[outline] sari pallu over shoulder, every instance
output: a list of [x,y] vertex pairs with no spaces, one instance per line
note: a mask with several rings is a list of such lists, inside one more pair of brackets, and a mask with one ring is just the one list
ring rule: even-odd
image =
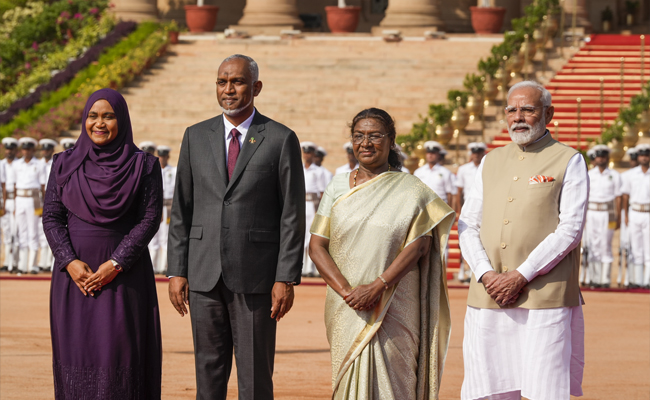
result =
[[386,270],[404,248],[422,236],[433,235],[428,264],[417,267],[384,294],[375,309],[368,311],[356,311],[350,308],[337,293],[328,287],[325,314],[328,338],[331,347],[334,399],[388,398],[421,399],[436,399],[449,340],[450,320],[444,252],[455,214],[437,195],[417,178],[401,172],[387,172],[351,190],[337,199],[325,198],[312,226],[312,233],[330,239],[329,250],[333,260],[352,286],[370,283]]

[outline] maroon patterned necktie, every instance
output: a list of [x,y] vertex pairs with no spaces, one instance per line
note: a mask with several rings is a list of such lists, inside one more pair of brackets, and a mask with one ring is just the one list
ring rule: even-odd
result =
[[240,144],[238,138],[240,136],[240,132],[235,128],[230,131],[231,138],[228,149],[228,160],[227,164],[228,172],[228,176],[229,180],[231,179],[236,163],[238,156],[240,152]]

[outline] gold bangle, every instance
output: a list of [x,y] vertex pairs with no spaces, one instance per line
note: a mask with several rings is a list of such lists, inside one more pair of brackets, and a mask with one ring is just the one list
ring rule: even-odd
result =
[[385,289],[386,290],[388,290],[389,287],[387,282],[383,277],[381,274],[377,277],[383,282]]

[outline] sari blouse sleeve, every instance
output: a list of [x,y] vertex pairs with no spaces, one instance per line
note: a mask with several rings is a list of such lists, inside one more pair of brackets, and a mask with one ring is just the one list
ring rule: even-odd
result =
[[311,234],[323,237],[323,238],[330,239],[330,220],[331,210],[335,199],[333,191],[334,191],[334,179],[328,185],[321,199],[319,207],[312,224],[310,231]]

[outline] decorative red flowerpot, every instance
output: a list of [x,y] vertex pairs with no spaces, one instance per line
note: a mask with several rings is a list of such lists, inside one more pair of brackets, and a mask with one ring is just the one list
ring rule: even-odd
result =
[[484,7],[470,6],[472,26],[476,34],[492,34],[499,33],[502,27],[506,8],[502,7]]
[[217,16],[219,8],[218,6],[208,5],[199,6],[195,5],[185,5],[184,7],[186,14],[186,23],[190,32],[194,33],[207,32],[213,31],[217,20]]
[[179,42],[179,32],[177,31],[169,31],[168,33],[170,41],[173,44],[178,44]]
[[356,31],[358,25],[361,7],[357,6],[348,6],[344,7],[332,6],[326,6],[325,8],[327,16],[327,21],[329,28],[332,33],[351,33]]

